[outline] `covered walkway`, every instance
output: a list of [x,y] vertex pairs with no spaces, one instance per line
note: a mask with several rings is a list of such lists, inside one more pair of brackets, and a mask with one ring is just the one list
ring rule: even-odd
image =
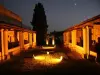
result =
[[75,51],[79,53],[80,53],[83,58],[87,58],[88,60],[89,56],[93,56],[93,57],[97,58],[97,50],[96,52],[95,47],[96,43],[99,43],[98,39],[100,38],[100,15],[98,15],[94,17],[82,22],[79,24],[73,26],[65,30],[63,34],[64,44],[65,47],[69,47],[70,49]]
[[24,28],[21,26],[23,26],[21,17],[11,11],[0,5],[0,62],[4,60],[6,60],[10,59],[10,57],[19,53],[24,50],[28,50],[30,48],[35,48],[36,46],[36,32],[29,29]]

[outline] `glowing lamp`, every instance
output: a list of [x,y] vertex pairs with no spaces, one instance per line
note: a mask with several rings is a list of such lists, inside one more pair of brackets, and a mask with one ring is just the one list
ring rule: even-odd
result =
[[48,39],[46,39],[46,45],[48,45]]
[[48,56],[49,54],[49,52],[47,51]]

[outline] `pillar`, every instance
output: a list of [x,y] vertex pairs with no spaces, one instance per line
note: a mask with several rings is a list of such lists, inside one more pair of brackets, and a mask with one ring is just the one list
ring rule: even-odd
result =
[[36,33],[34,33],[34,41],[36,44]]
[[89,48],[89,28],[90,27],[86,26],[87,34],[86,33],[87,37],[87,60],[89,57],[89,53],[90,55]]
[[33,43],[34,45],[32,46],[36,46],[36,33],[34,31],[33,36]]
[[87,25],[86,28],[83,28],[83,47],[85,51],[86,58],[88,59],[89,55],[89,27]]
[[24,48],[24,39],[23,32],[21,31],[19,31],[19,41],[20,49],[23,50]]
[[19,32],[17,30],[17,39],[19,42]]
[[29,33],[29,43],[31,47],[32,45],[32,33]]
[[72,30],[72,45],[76,45],[76,30]]
[[87,37],[86,33],[87,35],[86,28],[83,27],[83,47],[85,51],[84,52],[86,55],[87,53]]
[[4,39],[3,35],[4,37],[3,33],[4,29],[1,29],[1,40],[0,38],[1,42],[1,50],[2,48],[1,52],[1,56],[2,58],[0,59],[4,60]]
[[4,53],[6,60],[8,57],[8,29],[5,29],[4,32],[3,36],[4,40],[3,38],[4,42]]

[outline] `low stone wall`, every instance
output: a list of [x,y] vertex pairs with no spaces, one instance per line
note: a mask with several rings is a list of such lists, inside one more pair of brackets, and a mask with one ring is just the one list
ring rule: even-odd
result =
[[[71,43],[68,44],[64,47],[68,47],[72,50],[70,51],[74,51],[80,54],[81,54],[82,58],[84,58],[85,52],[84,48],[80,46],[76,45],[72,45]],[[90,50],[90,55],[94,57],[97,57],[97,53],[93,51]]]
[[30,46],[29,42],[28,44],[25,44],[24,46],[24,50],[28,50]]
[[20,53],[20,46],[14,48],[12,48],[8,50],[9,55],[11,52],[12,55],[16,55],[16,54]]
[[32,48],[36,47],[36,43],[34,41],[32,44]]
[[84,52],[85,54],[83,47],[81,47],[77,45],[73,45],[70,43],[69,42],[68,47],[72,50],[70,51],[74,51],[80,54],[83,59],[84,57]]

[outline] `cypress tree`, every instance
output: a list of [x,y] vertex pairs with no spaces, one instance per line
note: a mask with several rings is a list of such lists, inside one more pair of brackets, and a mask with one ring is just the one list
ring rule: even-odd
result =
[[32,20],[31,25],[33,26],[33,30],[36,31],[37,37],[36,36],[37,45],[43,45],[44,44],[47,32],[47,28],[48,28],[46,17],[43,5],[41,3],[37,3],[35,6],[35,7]]

